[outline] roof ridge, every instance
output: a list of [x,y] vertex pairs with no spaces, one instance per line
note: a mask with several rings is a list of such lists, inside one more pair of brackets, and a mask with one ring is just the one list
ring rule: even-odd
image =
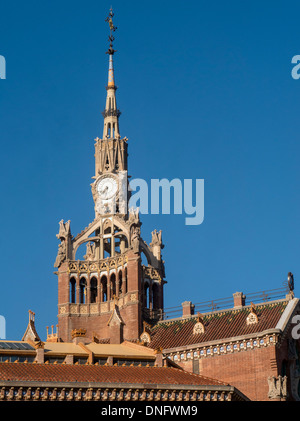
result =
[[[247,304],[238,308],[233,307],[225,309],[221,309],[209,312],[204,313],[204,312],[201,313],[203,317],[204,318],[212,315],[216,315],[224,312],[225,313],[229,313],[233,311],[239,312],[249,308],[251,308],[251,304]],[[159,325],[168,324],[178,322],[184,322],[192,320],[197,319],[197,314],[195,314],[187,317],[183,317],[181,316],[176,318],[160,320],[154,325],[150,328],[152,329]],[[282,298],[284,299],[281,299],[269,301],[257,303],[255,304],[257,308],[261,306],[266,306],[272,304],[279,304],[284,302],[288,302],[291,300],[287,298]]]
[[[172,367],[175,371],[176,370],[179,372],[183,372],[188,374],[197,378],[200,378],[204,380],[212,380],[215,382],[217,382],[222,385],[229,385],[228,383],[221,381],[212,377],[205,376],[199,373],[199,374],[192,372],[184,370],[180,368],[174,367]],[[170,367],[163,366],[165,367],[159,367],[157,368],[162,368],[166,367],[167,368],[172,368]]]
[[246,322],[247,317],[251,310],[251,306],[245,306],[238,308],[225,309],[210,313],[202,314],[205,330],[203,333],[196,334],[193,329],[197,320],[197,315],[193,315],[187,318],[179,318],[171,320],[163,320],[157,323],[151,330],[151,341],[148,345],[152,348],[162,347],[164,349],[172,349],[184,347],[185,350],[189,346],[193,345],[201,346],[202,343],[218,342],[246,335],[251,335],[261,333],[267,330],[274,329],[286,308],[292,300],[281,299],[260,303],[256,306],[258,314],[258,323],[250,325]]

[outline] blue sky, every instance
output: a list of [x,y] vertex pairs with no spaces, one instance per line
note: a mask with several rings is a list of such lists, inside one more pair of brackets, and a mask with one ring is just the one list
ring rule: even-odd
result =
[[[300,81],[291,77],[292,57],[300,53],[298,16],[300,12],[299,2],[219,1],[116,1],[112,4],[117,28],[115,66],[121,135],[129,137],[129,173],[134,178],[205,179],[205,220],[200,226],[185,226],[184,215],[143,215],[142,236],[150,242],[152,229],[162,229],[165,246],[163,255],[166,265],[165,307],[177,306],[186,300],[197,302],[231,296],[236,290],[248,293],[281,287],[290,270],[295,275],[295,292],[298,297],[300,224],[299,171],[299,131]],[[105,20],[112,2],[85,1],[6,2],[1,6],[0,27],[0,55],[6,56],[7,80],[0,80],[1,200],[1,280],[0,313],[6,317],[7,339],[21,339],[28,321],[28,308],[36,313],[36,324],[41,338],[45,340],[46,326],[57,323],[57,277],[53,274],[58,242],[56,236],[59,221],[71,219],[72,234],[76,235],[94,219],[93,203],[90,187],[94,173],[94,139],[102,135],[102,112],[105,102],[108,62],[106,53],[108,30]]]

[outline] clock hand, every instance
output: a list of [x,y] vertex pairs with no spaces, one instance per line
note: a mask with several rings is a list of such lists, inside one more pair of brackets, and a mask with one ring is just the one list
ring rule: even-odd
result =
[[108,190],[108,186],[104,186],[106,187],[101,191],[101,194],[107,196]]
[[106,191],[108,190],[108,186],[105,186],[103,190],[101,190],[101,194],[102,194]]

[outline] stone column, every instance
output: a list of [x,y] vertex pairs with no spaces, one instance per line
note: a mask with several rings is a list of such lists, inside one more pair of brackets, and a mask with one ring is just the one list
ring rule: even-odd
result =
[[115,238],[113,234],[112,233],[111,240],[111,257],[114,257],[115,255]]
[[86,288],[86,295],[85,302],[86,304],[90,304],[90,293],[91,289],[90,280],[90,275],[88,272],[86,278],[87,283]]
[[101,302],[101,283],[100,274],[98,271],[97,282],[97,297],[96,301],[97,303]]
[[104,240],[102,235],[100,239],[99,252],[99,256],[100,260],[104,259]]

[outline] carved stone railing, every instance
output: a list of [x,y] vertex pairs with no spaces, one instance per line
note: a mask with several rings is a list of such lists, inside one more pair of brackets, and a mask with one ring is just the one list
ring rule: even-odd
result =
[[118,307],[121,308],[128,304],[132,304],[137,302],[138,298],[138,294],[129,292],[119,297],[112,299],[108,301],[99,302],[82,304],[76,303],[67,303],[59,305],[58,312],[59,310],[59,315],[65,316],[72,315],[87,315],[94,316],[105,313],[110,312],[114,309],[115,305],[115,299],[117,300]]
[[184,402],[188,401],[192,402],[201,401],[218,401],[247,400],[234,390],[230,390],[230,386],[218,386],[209,387],[205,385],[181,385],[168,387],[156,385],[147,386],[140,384],[127,385],[129,383],[106,383],[94,382],[90,383],[80,382],[64,382],[64,384],[53,381],[48,383],[35,381],[29,385],[24,381],[11,384],[2,384],[0,390],[0,402],[5,401],[105,401],[126,401],[180,401]]
[[160,271],[150,266],[148,266],[142,265],[143,274],[144,278],[148,278],[154,280],[158,280],[160,283],[162,279],[162,277]]
[[128,256],[123,254],[118,256],[104,259],[99,261],[71,260],[68,263],[68,272],[84,273],[97,272],[114,268],[119,268],[117,267],[124,266],[128,261]]

